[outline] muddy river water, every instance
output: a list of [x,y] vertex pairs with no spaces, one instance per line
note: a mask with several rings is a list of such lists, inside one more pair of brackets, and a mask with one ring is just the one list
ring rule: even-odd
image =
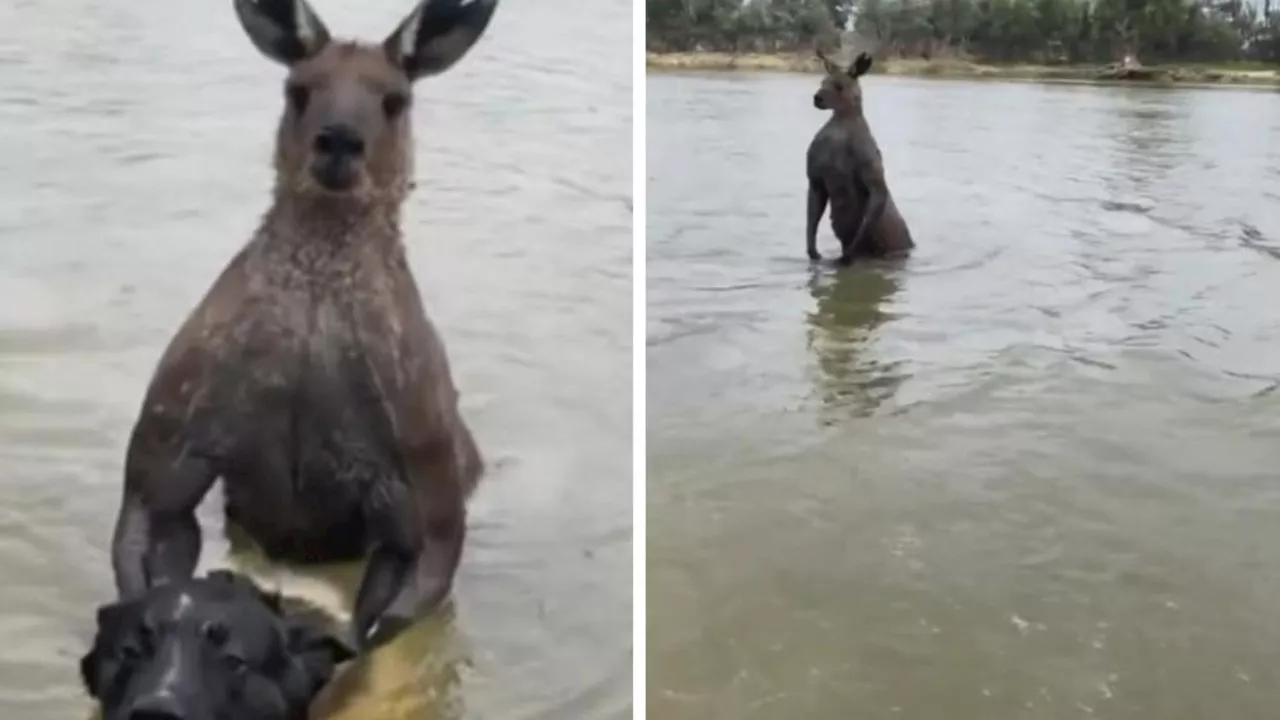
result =
[[[918,252],[905,265],[812,269],[804,255],[804,147],[826,117],[811,107],[816,75],[650,75],[648,81],[648,708],[660,720],[815,718],[989,720],[1275,718],[1280,701],[1280,310],[1280,95],[1236,90],[1155,89],[868,78],[863,85],[892,190],[918,241]],[[818,248],[830,258],[839,249],[824,221]]]

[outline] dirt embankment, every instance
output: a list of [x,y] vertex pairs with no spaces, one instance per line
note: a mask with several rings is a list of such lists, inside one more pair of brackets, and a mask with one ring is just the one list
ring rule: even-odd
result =
[[[1118,66],[1078,65],[983,64],[960,60],[889,59],[877,62],[871,73],[904,76],[1088,82],[1125,82],[1159,84],[1270,86],[1280,88],[1280,72],[1270,69],[1180,65],[1166,65],[1123,68]],[[650,53],[646,55],[647,67],[654,70],[700,71],[821,72],[821,63],[811,54],[737,54],[714,52]]]

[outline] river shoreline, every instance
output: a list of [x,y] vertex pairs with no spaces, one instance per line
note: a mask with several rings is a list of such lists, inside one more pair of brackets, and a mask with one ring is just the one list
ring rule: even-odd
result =
[[[877,62],[871,74],[936,78],[1139,84],[1191,86],[1216,86],[1280,88],[1280,74],[1276,70],[1195,65],[1154,65],[1119,72],[1114,66],[1092,65],[1061,65],[1055,66],[1024,64],[995,65],[956,60],[891,59]],[[773,54],[706,52],[680,52],[664,53],[646,52],[646,66],[649,71],[744,72],[820,72],[820,62],[810,54],[784,53]]]

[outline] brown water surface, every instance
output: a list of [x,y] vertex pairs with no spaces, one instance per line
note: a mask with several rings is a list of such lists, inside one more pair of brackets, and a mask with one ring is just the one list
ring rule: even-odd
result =
[[[825,117],[810,104],[818,77],[652,75],[648,81],[648,709],[659,720],[854,718],[861,720],[1141,720],[1268,719],[1280,716],[1280,195],[1280,95],[1261,92],[1145,89],[868,78],[863,89],[895,196],[920,245],[903,265],[812,269],[804,255],[804,148]],[[824,223],[818,246],[829,257],[839,248]]]

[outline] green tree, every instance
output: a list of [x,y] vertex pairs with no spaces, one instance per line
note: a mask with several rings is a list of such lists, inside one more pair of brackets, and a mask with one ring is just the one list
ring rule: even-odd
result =
[[830,46],[838,41],[840,31],[850,27],[858,37],[872,41],[878,54],[902,57],[930,57],[941,52],[989,61],[1072,62],[1115,62],[1127,55],[1154,62],[1214,62],[1250,59],[1280,63],[1280,9],[1273,9],[1272,0],[1263,0],[1260,8],[1241,0],[647,0],[647,43],[654,50],[809,51],[816,45]]

